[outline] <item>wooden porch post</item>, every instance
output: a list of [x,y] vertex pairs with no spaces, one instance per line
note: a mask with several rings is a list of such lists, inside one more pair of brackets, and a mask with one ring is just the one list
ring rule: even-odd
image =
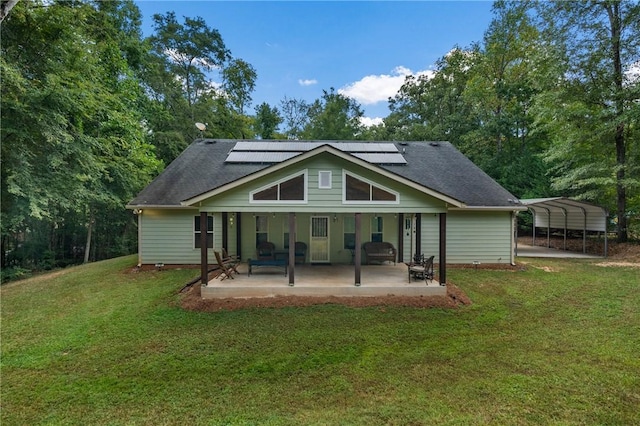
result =
[[295,253],[295,245],[296,237],[295,233],[296,227],[296,219],[295,214],[290,212],[289,215],[288,225],[289,239],[288,268],[289,282],[289,286],[294,286],[294,275]]
[[201,260],[201,285],[207,285],[208,281],[208,260],[207,253],[208,255],[207,238],[207,227],[208,217],[207,212],[200,212],[200,230]]
[[414,258],[418,258],[422,253],[421,234],[421,213],[416,213],[416,225],[415,227],[416,235],[415,239],[416,245],[414,256]]
[[236,212],[235,216],[236,228],[236,255],[238,259],[242,259],[241,246],[241,214],[240,212]]
[[226,212],[222,212],[221,216],[222,220],[222,247],[229,251],[228,242],[228,213]]
[[439,216],[439,280],[441,285],[446,285],[446,213],[440,213]]
[[355,269],[355,286],[361,286],[361,213],[355,213],[355,255],[354,259]]
[[398,216],[398,257],[397,262],[402,262],[404,259],[403,249],[404,245],[404,213],[399,213]]

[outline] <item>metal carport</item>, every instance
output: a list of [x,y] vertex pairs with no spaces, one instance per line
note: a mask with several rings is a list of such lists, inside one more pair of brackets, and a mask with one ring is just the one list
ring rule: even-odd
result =
[[566,250],[567,230],[574,230],[583,231],[583,253],[586,253],[586,237],[588,231],[604,232],[604,256],[607,257],[608,247],[606,227],[608,212],[603,208],[592,204],[563,197],[555,197],[553,198],[521,199],[520,203],[525,206],[532,212],[533,218],[533,245],[535,245],[536,228],[547,228],[547,247],[550,247],[550,239],[551,229],[562,229],[564,238],[564,250]]

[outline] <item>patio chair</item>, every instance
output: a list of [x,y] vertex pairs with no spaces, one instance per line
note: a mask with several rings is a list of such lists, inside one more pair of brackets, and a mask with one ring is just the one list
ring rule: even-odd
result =
[[222,258],[223,262],[228,263],[228,264],[233,266],[235,271],[235,266],[240,263],[240,260],[238,256],[234,255],[229,255],[226,249],[222,247]]
[[295,262],[304,264],[306,259],[307,246],[306,243],[302,242],[295,242]]
[[256,249],[257,253],[257,258],[260,262],[260,260],[275,260],[275,245],[271,242],[262,242],[257,245]]
[[220,270],[220,274],[217,276],[222,280],[229,278],[234,279],[233,274],[238,272],[235,265],[232,265],[228,262],[224,262],[221,255],[219,251],[214,251],[214,253],[218,266]]
[[419,256],[414,256],[413,262],[407,264],[408,268],[408,274],[409,282],[411,282],[411,278],[425,280],[425,282],[434,280],[434,256],[431,256],[425,259],[423,254]]

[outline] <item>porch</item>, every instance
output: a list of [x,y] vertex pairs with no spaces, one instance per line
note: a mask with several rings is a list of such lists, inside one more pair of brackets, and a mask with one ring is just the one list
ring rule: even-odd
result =
[[248,276],[248,267],[245,262],[238,266],[239,273],[233,275],[234,279],[225,279],[215,278],[208,281],[207,285],[202,287],[201,294],[203,298],[236,298],[290,296],[304,296],[319,297],[326,296],[349,297],[368,297],[394,295],[399,296],[445,296],[447,289],[437,281],[408,280],[407,266],[402,263],[397,264],[365,265],[361,266],[361,286],[354,286],[355,265],[317,265],[311,264],[295,265],[295,285],[290,286],[288,277],[278,268],[262,268]]

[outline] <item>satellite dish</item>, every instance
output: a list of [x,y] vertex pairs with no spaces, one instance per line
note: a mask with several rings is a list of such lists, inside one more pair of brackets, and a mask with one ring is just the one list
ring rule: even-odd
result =
[[205,131],[206,129],[206,124],[200,122],[196,122],[195,125],[200,131]]

